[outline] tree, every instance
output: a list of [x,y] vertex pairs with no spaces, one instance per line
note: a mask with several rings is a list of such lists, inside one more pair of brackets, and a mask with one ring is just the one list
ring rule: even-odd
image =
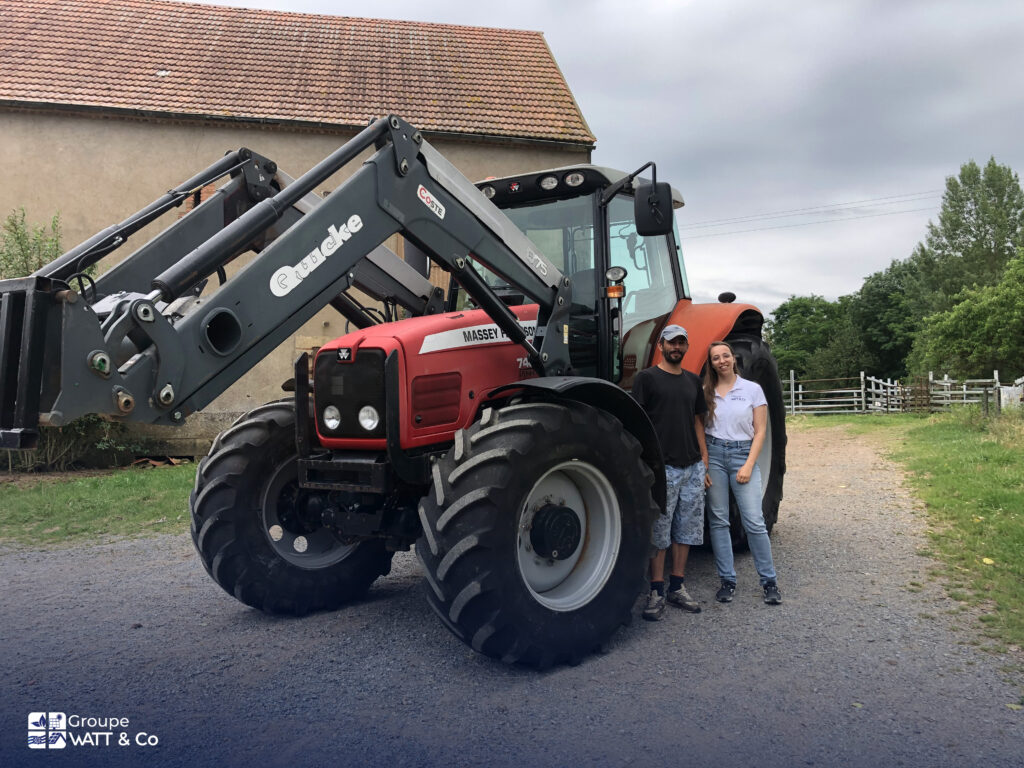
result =
[[806,296],[792,296],[775,310],[765,326],[765,336],[771,346],[781,374],[793,369],[798,377],[805,377],[814,354],[825,346],[833,335],[841,314],[839,305],[816,295]]
[[919,245],[911,258],[922,280],[923,296],[931,313],[952,308],[955,298],[963,289],[996,284],[1000,278],[1007,263],[1024,243],[1024,195],[1018,177],[1009,167],[999,165],[991,158],[982,171],[973,160],[961,166],[959,177],[948,177],[937,224],[929,222],[925,243]]
[[911,369],[916,372],[939,371],[959,377],[985,376],[995,369],[1014,375],[1021,373],[1024,366],[1024,249],[1019,249],[1015,258],[1008,263],[997,285],[968,289],[958,296],[958,301],[950,310],[933,314],[925,318],[913,346],[909,360]]
[[870,275],[857,293],[850,297],[848,309],[850,323],[866,350],[871,350],[862,370],[871,369],[876,376],[898,378],[906,375],[906,360],[921,320],[927,311],[921,299],[920,276],[915,261],[894,261],[887,269]]
[[877,357],[866,341],[863,333],[853,319],[853,308],[858,304],[858,295],[840,297],[836,303],[828,341],[813,354],[807,364],[806,373],[807,378],[845,378],[859,376],[860,372],[875,372],[879,369]]

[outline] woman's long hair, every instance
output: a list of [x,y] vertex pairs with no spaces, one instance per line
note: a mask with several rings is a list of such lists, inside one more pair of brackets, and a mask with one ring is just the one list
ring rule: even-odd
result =
[[734,351],[730,344],[724,341],[714,341],[709,345],[706,359],[703,380],[703,387],[708,410],[705,418],[706,426],[713,424],[716,404],[715,391],[719,378],[718,374],[711,361],[711,350],[717,346],[724,346],[728,348],[733,357],[733,373],[739,374]]

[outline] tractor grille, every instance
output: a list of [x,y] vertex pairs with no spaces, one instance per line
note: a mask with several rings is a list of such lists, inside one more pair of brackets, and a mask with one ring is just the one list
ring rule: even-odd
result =
[[[314,373],[314,398],[317,427],[320,435],[332,438],[384,438],[386,434],[384,368],[385,352],[378,349],[361,349],[356,351],[353,358],[351,350],[323,350],[317,356]],[[371,405],[379,415],[379,423],[374,430],[366,430],[359,423],[358,416],[360,409]],[[335,430],[329,430],[323,422],[323,410],[330,405],[337,407],[341,416],[340,426]],[[341,359],[339,352],[347,353],[351,360]]]

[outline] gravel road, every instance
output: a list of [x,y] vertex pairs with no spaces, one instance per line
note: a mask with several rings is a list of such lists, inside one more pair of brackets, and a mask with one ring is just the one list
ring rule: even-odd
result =
[[[635,622],[617,634],[607,654],[544,673],[505,666],[474,654],[444,630],[423,601],[418,563],[411,553],[397,556],[393,574],[372,588],[369,599],[342,611],[299,619],[270,618],[236,603],[209,580],[184,534],[56,551],[0,550],[0,673],[3,689],[0,766],[44,765],[135,766],[604,766],[659,765],[770,766],[1015,766],[1024,765],[1024,712],[1011,709],[1024,692],[1020,650],[998,657],[976,648],[974,629],[927,574],[934,563],[919,555],[924,525],[894,466],[878,457],[876,446],[838,430],[809,429],[792,433],[785,501],[772,541],[785,602],[777,608],[762,604],[750,555],[738,556],[739,587],[732,605],[714,603],[716,581],[709,551],[692,554],[687,585],[705,604],[699,616],[669,608],[662,623]],[[27,715],[37,711],[129,719],[104,746],[74,746],[48,754],[26,748]],[[140,730],[159,739],[157,746],[117,745],[122,730],[131,742]]]

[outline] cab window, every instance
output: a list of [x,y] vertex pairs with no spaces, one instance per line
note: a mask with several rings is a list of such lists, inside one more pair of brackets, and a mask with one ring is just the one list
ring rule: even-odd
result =
[[638,236],[633,213],[633,197],[618,195],[608,205],[610,266],[620,266],[626,268],[625,295],[622,304],[621,333],[625,335],[638,324],[667,315],[674,307],[678,299],[671,261],[678,256],[669,249],[669,239],[665,236]]

